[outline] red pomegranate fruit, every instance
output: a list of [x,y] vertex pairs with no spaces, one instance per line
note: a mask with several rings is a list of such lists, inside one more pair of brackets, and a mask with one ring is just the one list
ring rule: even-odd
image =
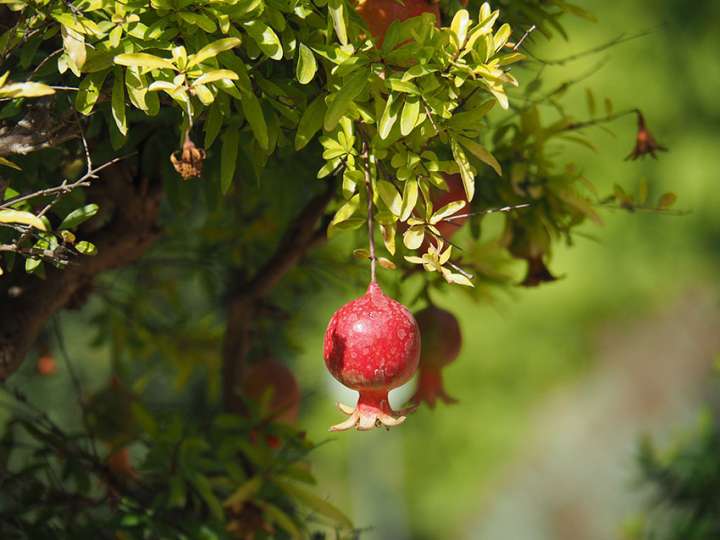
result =
[[[254,401],[269,400],[265,403],[266,409],[262,411],[262,415],[276,421],[292,425],[296,423],[299,415],[300,401],[300,390],[294,375],[290,369],[275,359],[266,359],[251,366],[243,379],[242,387],[243,395]],[[265,397],[269,391],[269,399]]]
[[346,421],[331,427],[331,432],[350,429],[367,430],[382,426],[389,427],[400,425],[413,408],[394,411],[389,404],[388,392],[408,381],[417,369],[420,353],[420,332],[413,316],[403,305],[384,294],[378,284],[372,281],[365,294],[341,307],[331,318],[324,337],[324,359],[329,372],[344,385],[359,392],[357,405],[354,409],[338,403],[339,410],[350,416]]
[[403,21],[407,19],[427,13],[435,14],[436,22],[440,23],[440,11],[438,3],[432,3],[426,0],[404,0],[404,6],[396,0],[361,0],[356,7],[357,13],[365,20],[372,35],[378,39],[378,44],[381,44],[388,28],[393,21]]
[[416,405],[426,403],[430,408],[434,408],[436,401],[440,400],[447,404],[458,402],[446,393],[443,384],[442,370],[456,359],[461,351],[462,339],[459,323],[453,314],[435,306],[431,305],[414,314],[422,335],[422,350],[419,366],[419,373],[417,389],[410,401]]
[[36,370],[39,375],[44,376],[51,376],[57,373],[58,368],[55,360],[53,356],[49,354],[44,354],[38,358],[36,366]]

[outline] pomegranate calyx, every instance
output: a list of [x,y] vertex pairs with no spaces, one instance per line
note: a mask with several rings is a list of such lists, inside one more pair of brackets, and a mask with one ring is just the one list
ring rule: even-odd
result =
[[388,429],[402,424],[406,419],[407,415],[413,412],[418,407],[412,406],[395,411],[391,407],[388,400],[387,393],[376,395],[362,392],[355,408],[346,405],[338,402],[337,406],[339,410],[348,416],[347,420],[331,427],[329,431],[343,431],[355,428],[360,431],[365,431],[381,427]]
[[425,368],[421,368],[419,371],[418,385],[416,391],[409,401],[417,407],[422,403],[426,403],[429,408],[434,409],[437,400],[441,401],[446,404],[457,404],[458,400],[448,395],[444,388],[442,373],[441,369]]

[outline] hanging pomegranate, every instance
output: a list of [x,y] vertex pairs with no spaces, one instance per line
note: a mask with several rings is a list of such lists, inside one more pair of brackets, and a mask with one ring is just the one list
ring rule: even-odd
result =
[[414,314],[422,336],[422,351],[420,359],[417,389],[410,401],[414,404],[426,403],[430,408],[434,408],[436,401],[439,400],[447,404],[458,402],[446,393],[443,384],[442,370],[456,359],[460,352],[462,344],[462,338],[459,324],[454,314],[431,305]]
[[393,411],[388,400],[388,392],[408,381],[417,369],[420,352],[420,332],[413,316],[403,305],[384,294],[377,282],[372,280],[365,294],[341,307],[331,318],[324,337],[324,360],[329,371],[342,384],[359,392],[359,398],[355,409],[339,403],[339,409],[350,417],[346,421],[331,427],[331,432],[350,429],[367,430],[380,426],[391,427],[401,424],[412,409]]

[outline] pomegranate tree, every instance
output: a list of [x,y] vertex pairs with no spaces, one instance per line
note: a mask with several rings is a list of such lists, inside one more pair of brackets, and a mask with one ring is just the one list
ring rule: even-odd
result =
[[359,392],[358,405],[354,408],[338,403],[340,410],[350,416],[346,421],[331,427],[331,431],[347,430],[355,427],[360,431],[382,426],[390,427],[402,424],[409,409],[394,411],[389,404],[388,392],[408,381],[417,369],[420,353],[420,333],[414,317],[402,304],[385,295],[378,284],[372,280],[365,294],[341,307],[331,318],[324,337],[324,360],[329,371],[342,384]]
[[461,351],[462,339],[459,323],[453,313],[431,305],[414,314],[422,336],[422,351],[420,359],[417,389],[410,401],[414,404],[426,403],[430,408],[434,408],[436,401],[440,400],[448,404],[458,402],[446,393],[443,384],[442,370],[456,359]]
[[262,415],[273,420],[289,424],[296,424],[299,415],[300,401],[300,390],[294,375],[290,369],[275,359],[267,359],[253,365],[246,374],[243,381],[243,395],[252,400],[261,402],[264,407]]

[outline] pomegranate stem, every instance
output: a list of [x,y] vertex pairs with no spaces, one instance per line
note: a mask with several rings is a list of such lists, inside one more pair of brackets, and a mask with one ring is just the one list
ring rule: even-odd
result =
[[367,141],[364,140],[362,144],[362,156],[365,162],[364,171],[364,175],[367,192],[368,235],[371,266],[371,282],[376,282],[376,257],[375,248],[374,227],[373,204],[373,192],[370,169],[370,156]]

